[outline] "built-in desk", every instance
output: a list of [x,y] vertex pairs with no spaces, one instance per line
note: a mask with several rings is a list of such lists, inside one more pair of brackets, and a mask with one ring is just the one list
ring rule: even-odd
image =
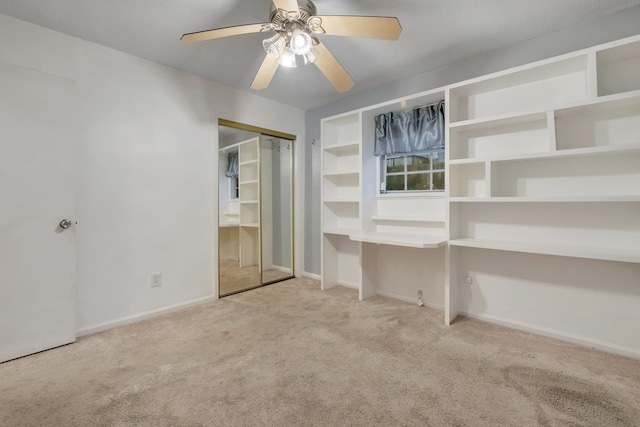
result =
[[446,245],[447,240],[444,236],[418,235],[412,235],[400,233],[394,233],[371,231],[364,231],[354,234],[350,234],[349,238],[354,241],[387,245],[417,248],[437,248]]

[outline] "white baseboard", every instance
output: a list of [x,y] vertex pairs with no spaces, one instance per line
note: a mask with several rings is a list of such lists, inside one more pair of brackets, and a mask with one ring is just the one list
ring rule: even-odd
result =
[[272,265],[271,268],[272,269],[282,272],[291,274],[292,273],[292,269],[290,268],[280,266]]
[[338,286],[340,286],[358,291],[359,291],[359,285],[357,284],[345,282],[339,282],[335,285]]
[[[402,301],[416,305],[418,304],[418,299],[397,294],[389,292],[381,291],[376,291],[376,294],[380,296],[396,299]],[[424,301],[425,306],[432,308],[437,310],[444,311],[444,306],[426,301]]]
[[320,281],[322,279],[321,275],[316,274],[307,272],[303,272],[302,275],[302,277],[307,277],[316,280]]
[[527,332],[549,337],[574,344],[592,348],[598,350],[635,359],[640,359],[640,349],[633,348],[614,344],[582,336],[572,334],[547,328],[540,327],[532,324],[480,313],[459,311],[458,314],[464,316]]
[[76,337],[80,337],[100,332],[120,326],[134,323],[164,314],[174,312],[179,310],[217,300],[213,295],[173,305],[129,316],[81,329],[76,331]]

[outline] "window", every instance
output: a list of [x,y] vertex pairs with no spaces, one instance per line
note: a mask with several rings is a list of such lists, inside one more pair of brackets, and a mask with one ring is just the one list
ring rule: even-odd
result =
[[236,175],[235,177],[230,177],[229,180],[229,187],[230,185],[229,191],[230,199],[238,199],[239,197],[239,179]]
[[434,192],[445,191],[445,105],[443,100],[432,104],[383,114],[375,116],[375,132],[374,155],[379,157],[379,163],[380,179],[379,186],[381,194],[397,192]]
[[444,148],[423,152],[408,153],[399,155],[387,155],[382,157],[381,186],[381,193],[405,192],[428,191],[444,191],[445,187],[445,179],[444,162],[445,155]]

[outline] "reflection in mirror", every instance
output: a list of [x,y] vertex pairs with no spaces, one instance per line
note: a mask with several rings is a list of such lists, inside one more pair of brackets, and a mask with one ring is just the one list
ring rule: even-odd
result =
[[262,215],[262,284],[269,283],[287,278],[293,277],[293,256],[292,189],[293,141],[262,135],[262,171],[261,175],[262,193],[261,211]]
[[229,127],[219,126],[219,187],[218,191],[219,205],[219,226],[218,230],[219,252],[219,295],[224,296],[261,286],[260,261],[260,224],[259,197],[260,193],[259,170],[259,134]]

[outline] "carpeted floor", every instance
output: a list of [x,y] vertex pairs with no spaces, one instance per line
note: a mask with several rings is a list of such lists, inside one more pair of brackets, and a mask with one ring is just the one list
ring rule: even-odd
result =
[[223,296],[257,287],[264,283],[269,283],[273,281],[280,280],[291,277],[291,273],[287,273],[274,269],[264,270],[261,278],[258,266],[240,268],[239,262],[235,260],[226,259],[220,261],[219,265],[220,273],[220,285],[219,294]]
[[233,296],[214,302],[80,339],[77,343],[0,365],[0,426],[477,426],[640,426],[640,362],[465,318],[446,328],[438,311],[377,296],[359,303],[355,291],[339,287],[321,293],[317,282],[307,279],[295,279]]

